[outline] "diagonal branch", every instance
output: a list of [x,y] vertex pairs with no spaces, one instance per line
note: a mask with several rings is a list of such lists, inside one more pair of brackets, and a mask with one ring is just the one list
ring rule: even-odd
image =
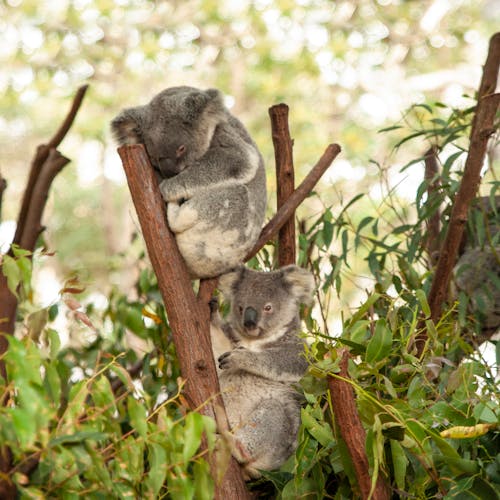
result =
[[312,190],[321,177],[331,164],[341,150],[340,146],[336,144],[330,144],[316,164],[299,186],[293,192],[274,216],[263,229],[257,242],[245,258],[245,262],[257,254],[260,249],[269,241],[275,237],[279,230],[290,218],[296,209]]

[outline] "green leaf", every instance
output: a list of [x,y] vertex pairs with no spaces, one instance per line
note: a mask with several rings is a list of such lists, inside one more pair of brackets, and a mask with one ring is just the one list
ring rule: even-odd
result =
[[393,337],[392,332],[388,327],[385,319],[382,318],[376,321],[375,331],[368,344],[365,358],[367,362],[372,364],[383,359],[389,355],[391,350]]
[[37,438],[37,428],[36,421],[31,411],[23,408],[14,408],[9,411],[16,436],[19,441],[21,447],[26,448],[31,446]]
[[349,324],[350,325],[354,325],[358,321],[364,317],[372,305],[380,298],[380,294],[374,293],[369,296],[367,300],[361,306],[351,318]]
[[194,412],[189,412],[186,416],[185,420],[184,435],[183,456],[184,462],[188,462],[200,447],[202,435],[204,428],[204,424],[201,414]]
[[394,478],[397,486],[401,491],[405,491],[405,482],[407,467],[409,462],[406,456],[404,449],[398,441],[391,439],[390,442],[392,460],[394,472]]
[[214,482],[212,479],[209,465],[206,461],[202,459],[195,462],[193,466],[193,470],[194,484],[195,493],[194,498],[197,500],[212,500],[214,497]]
[[425,292],[421,289],[417,289],[415,292],[417,298],[424,313],[426,317],[430,317],[431,313],[430,306],[429,306]]
[[311,435],[324,447],[330,447],[334,443],[334,439],[331,428],[329,424],[325,422],[320,422],[314,418],[308,410],[310,408],[301,408],[301,416],[302,422],[304,426]]
[[60,436],[52,439],[48,442],[49,447],[54,447],[58,445],[67,444],[74,444],[81,443],[87,440],[100,441],[107,439],[109,437],[106,433],[94,431],[81,431],[73,434]]
[[131,426],[137,431],[139,435],[145,439],[147,438],[148,429],[147,426],[147,413],[146,409],[141,402],[137,401],[134,397],[130,396],[127,399],[127,404],[130,421]]
[[148,494],[148,498],[157,498],[160,490],[165,481],[167,470],[167,457],[165,449],[161,445],[154,443],[148,443],[148,460],[150,465],[150,469],[145,479],[145,486]]
[[21,280],[21,272],[17,264],[15,259],[8,255],[3,255],[2,259],[2,271],[7,280],[7,284],[10,291],[17,297],[17,289],[19,284]]

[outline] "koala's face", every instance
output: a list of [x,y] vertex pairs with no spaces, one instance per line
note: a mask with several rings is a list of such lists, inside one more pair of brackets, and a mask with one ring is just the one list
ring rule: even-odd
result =
[[219,288],[227,299],[231,302],[229,322],[237,334],[245,338],[263,338],[270,337],[283,330],[298,317],[300,303],[307,303],[311,300],[314,283],[312,275],[306,271],[295,266],[287,266],[278,271],[268,272],[262,272],[252,271],[242,266],[236,270],[220,277],[219,282]]
[[174,87],[165,90],[153,98],[148,105],[126,109],[112,121],[112,129],[117,141],[121,144],[143,143],[153,166],[159,173],[162,178],[168,178],[176,175],[186,168],[191,163],[202,157],[208,149],[216,126],[225,116],[225,110],[220,92],[214,89],[203,91],[190,87]]

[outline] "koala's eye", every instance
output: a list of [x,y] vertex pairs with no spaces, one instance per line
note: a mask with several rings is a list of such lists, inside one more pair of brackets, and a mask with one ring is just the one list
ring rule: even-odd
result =
[[185,154],[186,150],[186,146],[185,145],[181,145],[177,148],[176,153],[176,157],[179,158],[183,156]]
[[263,309],[264,311],[268,313],[272,311],[273,307],[272,308],[272,304],[266,304]]

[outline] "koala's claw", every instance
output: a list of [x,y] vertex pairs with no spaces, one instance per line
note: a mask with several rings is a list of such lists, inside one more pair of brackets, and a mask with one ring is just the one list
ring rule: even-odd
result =
[[218,359],[218,364],[220,369],[228,369],[230,366],[230,360],[229,358],[231,354],[231,351],[230,351],[223,353]]
[[210,313],[213,314],[217,312],[219,304],[218,305],[218,300],[216,297],[212,297],[209,301],[209,303]]

